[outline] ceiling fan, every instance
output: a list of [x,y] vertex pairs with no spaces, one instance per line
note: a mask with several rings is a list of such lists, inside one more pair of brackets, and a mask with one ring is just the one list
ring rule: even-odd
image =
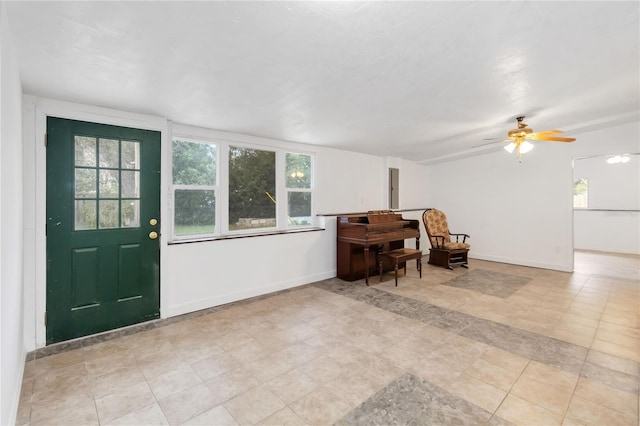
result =
[[508,131],[508,138],[503,141],[511,141],[505,148],[510,154],[515,150],[519,161],[521,161],[521,154],[528,152],[534,147],[528,140],[561,142],[572,142],[576,140],[575,138],[571,138],[552,136],[564,132],[560,130],[551,130],[539,132],[533,132],[524,121],[524,116],[517,116],[518,128]]

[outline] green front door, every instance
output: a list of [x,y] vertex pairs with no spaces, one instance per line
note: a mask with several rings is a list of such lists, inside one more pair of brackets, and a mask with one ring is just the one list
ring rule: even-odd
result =
[[47,253],[46,342],[50,344],[133,324],[159,317],[159,258],[160,160],[160,132],[121,127],[48,117],[47,122],[47,202]]

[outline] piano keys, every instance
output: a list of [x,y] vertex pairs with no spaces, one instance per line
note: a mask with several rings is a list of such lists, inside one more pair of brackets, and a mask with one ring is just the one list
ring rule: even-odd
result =
[[[371,211],[366,214],[358,214],[337,216],[337,274],[340,279],[352,281],[364,278],[368,286],[368,277],[378,274],[377,254],[380,252],[403,248],[405,239],[416,238],[416,248],[419,249],[420,230],[418,220],[404,220],[402,215],[391,211]],[[384,265],[384,271],[391,270],[392,266]]]

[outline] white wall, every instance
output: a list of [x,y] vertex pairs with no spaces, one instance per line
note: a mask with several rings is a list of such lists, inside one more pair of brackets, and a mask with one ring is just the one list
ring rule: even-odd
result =
[[[25,340],[28,351],[43,346],[45,341],[45,327],[42,319],[46,304],[45,244],[44,234],[46,186],[44,136],[47,115],[118,125],[158,130],[162,132],[162,185],[161,218],[170,218],[169,197],[171,131],[175,129],[183,136],[230,140],[316,153],[316,180],[315,209],[320,214],[355,212],[386,208],[387,172],[385,159],[381,157],[212,130],[168,124],[166,119],[46,99],[24,95],[24,113],[26,194],[31,194],[26,202],[33,213],[25,216],[32,237],[27,244],[32,250],[25,252],[25,262],[32,270],[25,279]],[[336,227],[335,216],[318,217],[325,230],[290,234],[169,245],[166,231],[161,234],[161,317],[168,317],[336,276]],[[426,194],[422,185],[426,168],[402,159],[401,164],[401,208],[422,207]]]
[[[576,249],[594,250],[632,254],[640,254],[640,154],[631,154],[629,163],[609,164],[606,161],[609,156],[598,156],[578,159],[574,160],[574,180],[581,178],[588,178],[588,209],[574,210],[574,236]],[[622,152],[611,152],[610,154],[622,154]]]
[[473,258],[566,271],[573,270],[573,255],[572,162],[574,158],[617,152],[638,152],[640,141],[639,123],[636,121],[600,130],[576,134],[577,141],[570,144],[538,142],[530,153],[524,154],[522,163],[518,163],[514,155],[507,154],[504,150],[480,156],[428,166],[428,177],[426,186],[431,206],[441,209],[447,214],[451,231],[469,233],[472,247],[469,256]]
[[17,62],[7,21],[5,3],[0,1],[0,168],[0,306],[1,314],[0,349],[1,378],[0,401],[0,424],[7,425],[15,422],[23,375],[25,356],[25,347],[23,341],[23,299],[22,250],[23,204],[22,169],[21,100],[22,92]]
[[609,164],[606,160],[612,155],[624,153],[611,151],[610,155],[581,158],[574,160],[574,179],[588,178],[588,209],[607,209],[636,210],[640,209],[640,154],[628,154],[629,161],[627,163]]

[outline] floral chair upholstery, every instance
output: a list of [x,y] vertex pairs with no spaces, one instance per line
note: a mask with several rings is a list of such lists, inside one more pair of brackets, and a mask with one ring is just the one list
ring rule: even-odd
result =
[[[467,254],[471,244],[466,243],[466,239],[471,237],[467,234],[454,234],[449,231],[446,215],[442,211],[435,209],[427,209],[423,214],[423,222],[428,235],[431,246],[429,263],[452,269],[451,264],[460,264],[464,267],[468,267],[467,262]],[[455,241],[450,240],[453,235],[455,237]]]

